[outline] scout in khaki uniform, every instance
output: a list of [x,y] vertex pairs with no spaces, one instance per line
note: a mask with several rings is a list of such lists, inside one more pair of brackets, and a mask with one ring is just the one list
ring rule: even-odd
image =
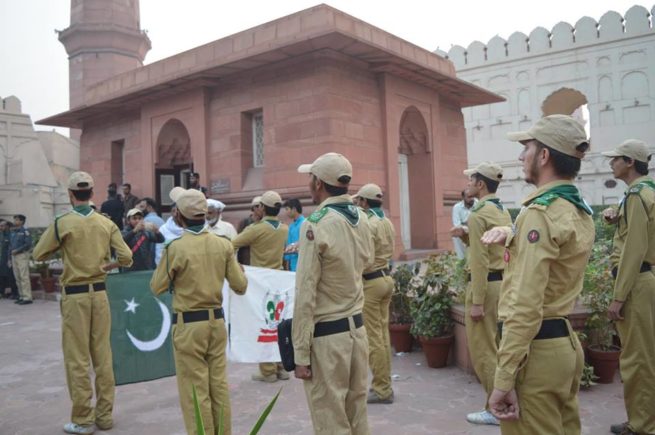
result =
[[295,376],[303,380],[315,434],[330,434],[357,435],[369,433],[367,414],[368,343],[362,317],[364,298],[362,278],[363,271],[371,268],[374,255],[373,241],[366,213],[352,204],[352,199],[347,193],[352,174],[351,164],[343,155],[327,152],[311,164],[301,165],[297,171],[310,174],[309,187],[313,202],[320,205],[301,227],[299,245],[299,260],[296,276],[296,290],[292,331],[296,367]]
[[[279,194],[273,191],[267,191],[261,196],[260,203],[252,208],[256,222],[250,225],[232,240],[233,247],[237,249],[244,247],[250,247],[250,266],[283,270],[283,260],[284,250],[288,234],[288,226],[280,222],[278,217],[282,204],[282,200]],[[275,382],[279,380],[288,380],[289,376],[280,362],[267,362],[259,364],[259,373],[252,375],[252,380],[267,382]]]
[[[511,217],[495,194],[503,174],[502,169],[498,164],[483,162],[475,168],[463,171],[469,178],[467,193],[479,200],[472,209],[467,223],[468,265],[470,272],[470,282],[465,300],[465,325],[469,351],[474,369],[484,388],[488,398],[493,390],[496,362],[497,344],[496,339],[498,314],[498,302],[504,267],[504,248],[499,245],[486,245],[481,242],[482,234],[496,226],[512,226]],[[467,414],[467,421],[476,424],[499,424],[498,420],[487,410],[485,401],[484,411]]]
[[624,181],[629,187],[615,217],[604,212],[607,220],[617,224],[610,261],[613,268],[612,273],[615,278],[614,299],[608,310],[608,316],[615,321],[622,344],[620,363],[621,377],[623,381],[625,405],[629,422],[612,426],[611,432],[629,434],[655,434],[655,276],[651,268],[655,261],[655,182],[648,175],[648,164],[651,152],[644,142],[632,139],[626,141],[613,151],[601,153],[612,158],[610,162],[614,177]]
[[[105,284],[106,272],[119,266],[128,267],[132,264],[132,253],[123,240],[119,229],[112,221],[97,213],[88,205],[93,193],[94,180],[87,172],[74,172],[68,180],[68,191],[73,210],[59,217],[44,232],[33,252],[35,260],[44,260],[56,251],[61,250],[64,267],[61,279],[62,294],[61,305],[62,329],[62,343],[67,382],[70,397],[73,403],[71,421],[64,426],[64,432],[75,434],[90,434],[94,432],[94,422],[101,430],[109,430],[113,425],[112,413],[114,398],[114,380],[110,342],[111,318]],[[91,403],[93,392],[89,371],[91,363],[95,373],[96,400],[95,409]],[[117,263],[108,263],[111,247],[117,255]]]
[[166,291],[173,291],[173,324],[172,337],[180,402],[186,428],[189,434],[196,434],[192,388],[195,387],[201,414],[207,434],[214,434],[222,413],[224,434],[231,434],[231,412],[226,372],[226,356],[227,334],[222,306],[222,290],[225,278],[236,294],[244,294],[247,286],[245,275],[236,261],[232,246],[228,240],[208,232],[205,226],[207,203],[204,195],[200,190],[176,187],[170,193],[171,200],[178,206],[173,218],[184,230],[181,237],[170,242],[165,248],[160,262],[152,277],[150,285],[153,293],[160,294]]
[[571,311],[582,288],[584,273],[594,240],[594,226],[589,208],[572,182],[580,168],[581,160],[589,147],[584,128],[572,117],[564,115],[550,115],[540,120],[526,132],[509,133],[509,139],[521,142],[525,146],[519,157],[527,182],[538,188],[523,201],[523,208],[513,228],[498,227],[486,232],[481,240],[485,243],[503,243],[506,248],[505,256],[506,266],[499,304],[499,335],[500,339],[493,391],[489,399],[489,409],[501,422],[501,433],[506,434],[579,434],[581,430],[577,397],[584,360],[581,346],[566,317]]
[[381,207],[383,194],[379,186],[372,184],[366,184],[355,194],[359,206],[366,211],[375,249],[373,265],[365,270],[363,274],[364,286],[364,322],[367,332],[369,347],[369,363],[372,374],[372,383],[367,402],[389,404],[393,403],[394,395],[391,384],[391,353],[389,331],[389,306],[394,286],[393,280],[389,275],[390,262],[392,258],[395,238],[395,231],[392,223],[385,215]]

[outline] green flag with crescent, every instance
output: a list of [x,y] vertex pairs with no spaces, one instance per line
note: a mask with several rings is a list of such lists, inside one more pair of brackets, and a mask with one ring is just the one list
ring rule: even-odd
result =
[[153,270],[108,275],[106,282],[112,318],[111,335],[111,345],[113,356],[113,366],[116,385],[146,381],[175,375],[175,368],[171,338],[171,294],[166,294],[156,297],[152,294],[149,285]]

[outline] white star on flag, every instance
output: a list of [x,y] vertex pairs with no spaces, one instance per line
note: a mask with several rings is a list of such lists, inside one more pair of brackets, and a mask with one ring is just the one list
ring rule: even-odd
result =
[[131,311],[132,313],[136,313],[136,308],[141,304],[136,303],[133,297],[130,301],[124,300],[124,301],[127,305],[127,306],[124,311],[125,312]]

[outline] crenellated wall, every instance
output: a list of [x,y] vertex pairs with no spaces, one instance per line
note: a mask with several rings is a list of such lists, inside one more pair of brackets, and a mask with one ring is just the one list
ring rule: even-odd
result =
[[497,36],[485,44],[475,41],[466,48],[455,46],[445,55],[455,64],[458,77],[506,97],[505,102],[464,109],[467,140],[468,165],[473,166],[482,161],[491,160],[499,162],[505,169],[505,182],[500,185],[499,194],[510,206],[519,206],[521,199],[532,189],[523,182],[523,174],[517,158],[522,146],[506,140],[506,132],[527,129],[542,116],[553,113],[570,113],[583,104],[589,113],[576,112],[576,116],[585,116],[591,139],[592,149],[583,163],[577,182],[589,202],[595,204],[610,204],[619,200],[625,187],[620,181],[614,185],[607,161],[599,152],[611,149],[627,138],[636,138],[646,141],[655,151],[655,30],[652,25],[653,16],[643,6],[633,6],[622,16],[616,12],[607,12],[598,21],[585,16],[572,25],[561,21],[549,31],[540,26],[527,35],[515,32],[506,40]]

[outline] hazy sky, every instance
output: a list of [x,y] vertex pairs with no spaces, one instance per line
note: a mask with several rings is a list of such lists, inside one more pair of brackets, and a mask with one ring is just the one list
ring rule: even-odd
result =
[[[614,10],[623,15],[633,4],[641,4],[651,11],[653,5],[626,0],[573,1],[569,0],[529,1],[480,1],[356,0],[331,0],[328,4],[347,13],[431,51],[438,47],[446,51],[454,44],[466,46],[474,40],[486,42],[497,34],[507,39],[515,30],[528,34],[534,27],[541,26],[550,29],[561,20],[572,24],[585,15],[598,20],[607,10]],[[30,114],[35,121],[68,109],[68,62],[64,47],[58,42],[55,29],[61,30],[69,26],[70,0],[0,0],[0,97],[15,95],[22,100],[24,112]],[[153,46],[145,60],[146,64],[197,46],[318,4],[316,1],[296,0],[256,0],[231,2],[215,0],[141,0],[141,25],[147,30]],[[49,127],[37,126],[37,130]]]

